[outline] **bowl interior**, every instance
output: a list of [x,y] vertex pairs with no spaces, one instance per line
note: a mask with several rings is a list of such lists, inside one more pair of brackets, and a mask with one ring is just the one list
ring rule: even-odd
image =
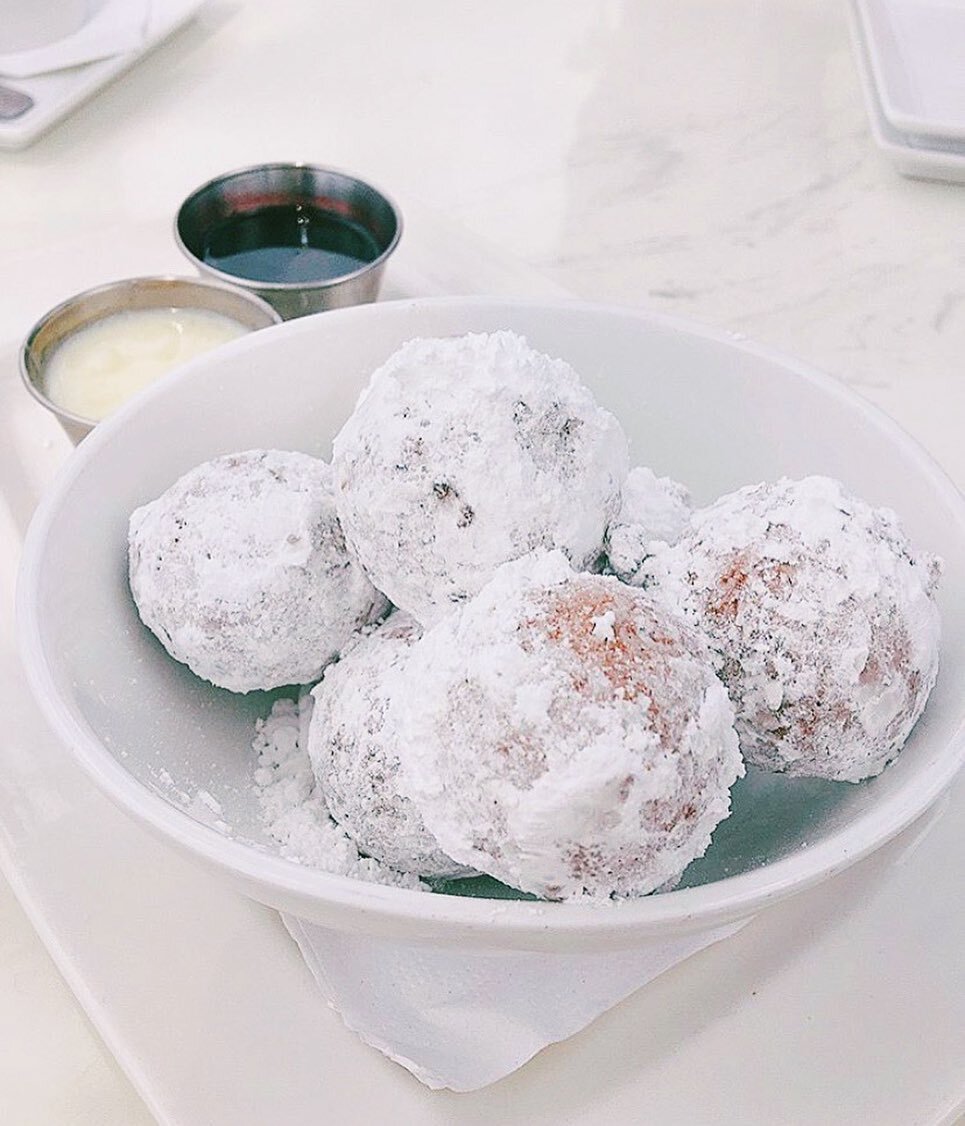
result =
[[[764,866],[783,866],[784,882],[814,878],[814,865],[827,864],[829,855],[864,852],[901,828],[948,781],[961,752],[964,707],[960,686],[965,668],[965,521],[961,501],[939,470],[885,418],[826,378],[814,376],[793,364],[668,321],[589,306],[509,303],[493,300],[394,302],[296,321],[238,340],[188,365],[100,428],[76,457],[50,502],[33,553],[29,587],[37,646],[65,721],[84,735],[73,742],[89,768],[119,800],[132,802],[119,779],[134,780],[194,820],[226,822],[238,844],[276,852],[275,844],[263,834],[251,785],[253,719],[269,710],[271,695],[237,696],[210,686],[173,661],[137,619],[125,576],[127,515],[204,458],[252,447],[295,449],[324,458],[369,374],[397,345],[412,337],[511,328],[524,334],[534,347],[569,360],[603,403],[621,419],[631,441],[633,459],[690,486],[699,504],[744,484],[785,475],[830,474],[870,501],[898,511],[916,545],[943,555],[946,569],[939,593],[944,629],[942,671],[923,720],[919,722],[900,759],[877,779],[857,785],[789,779],[752,772],[735,789],[734,813],[718,830],[709,854],[686,871],[684,886],[707,887],[724,878],[736,890]],[[231,853],[233,865],[244,867],[252,847]],[[294,884],[312,875],[287,864]],[[221,810],[216,816],[203,795],[211,795]]]

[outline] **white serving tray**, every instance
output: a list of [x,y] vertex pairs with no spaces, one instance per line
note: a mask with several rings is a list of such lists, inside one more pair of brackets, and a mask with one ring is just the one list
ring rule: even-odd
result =
[[965,142],[965,0],[855,0],[872,73],[884,117],[896,131],[921,139],[954,140]]
[[[0,702],[7,720],[0,734],[0,866],[80,1002],[159,1122],[167,1126],[299,1126],[323,1122],[429,1124],[581,1124],[654,1122],[666,1126],[791,1123],[797,1126],[952,1126],[965,1106],[965,962],[963,958],[965,861],[960,828],[965,818],[965,778],[929,817],[864,863],[754,920],[743,932],[673,969],[566,1043],[549,1048],[513,1077],[470,1096],[430,1091],[360,1042],[327,1007],[276,914],[229,891],[130,822],[95,791],[44,727],[20,673],[13,647],[12,596],[16,559],[30,512],[70,447],[53,421],[23,392],[16,374],[15,347],[35,317],[71,291],[127,274],[184,270],[163,219],[142,228],[94,232],[48,252],[58,270],[39,268],[34,255],[8,265],[22,281],[0,312],[0,591]],[[554,296],[557,286],[407,207],[407,233],[387,280],[386,296],[449,292]]]
[[852,38],[855,57],[861,79],[872,136],[879,149],[887,156],[902,175],[917,179],[941,180],[956,183],[965,183],[965,141],[907,134],[901,131],[886,117],[882,104],[880,86],[876,83],[870,44],[866,36],[861,11],[864,0],[851,0],[850,9]]
[[28,95],[35,104],[22,115],[12,120],[0,121],[0,150],[17,150],[32,144],[36,139],[114,79],[133,66],[193,16],[206,0],[153,0],[148,33],[140,48],[83,65],[28,78],[0,78],[0,82]]

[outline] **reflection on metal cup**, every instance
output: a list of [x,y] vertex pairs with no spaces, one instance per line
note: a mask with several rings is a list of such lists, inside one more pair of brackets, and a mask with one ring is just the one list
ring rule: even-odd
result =
[[376,299],[386,263],[401,237],[402,221],[397,207],[384,194],[363,180],[336,170],[299,163],[274,163],[254,166],[217,177],[194,191],[181,205],[175,223],[175,237],[182,251],[202,274],[259,295],[287,319],[344,306],[370,302]]

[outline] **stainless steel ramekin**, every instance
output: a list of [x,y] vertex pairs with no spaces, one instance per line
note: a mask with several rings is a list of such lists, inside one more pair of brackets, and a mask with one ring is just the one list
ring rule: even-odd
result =
[[[302,163],[267,163],[223,174],[194,190],[181,205],[175,221],[175,237],[183,253],[201,274],[245,289],[268,301],[285,319],[376,300],[386,262],[398,244],[402,230],[402,217],[397,207],[384,193],[357,177],[333,169]],[[205,262],[207,241],[212,230],[230,218],[253,214],[268,207],[303,204],[361,225],[375,240],[378,256],[355,271],[340,276],[309,282],[270,282],[228,273]]]
[[253,294],[210,281],[186,277],[159,276],[124,279],[99,286],[77,294],[48,311],[31,329],[20,350],[20,371],[27,389],[39,402],[54,414],[75,445],[93,429],[97,420],[87,418],[65,409],[50,400],[46,392],[45,372],[48,359],[63,340],[77,331],[112,314],[126,311],[160,308],[193,308],[219,313],[236,321],[253,331],[281,322],[281,318],[276,311]]

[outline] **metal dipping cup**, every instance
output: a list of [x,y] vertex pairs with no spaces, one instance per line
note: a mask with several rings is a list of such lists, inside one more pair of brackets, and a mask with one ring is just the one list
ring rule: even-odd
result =
[[[181,205],[174,224],[177,244],[198,271],[204,275],[255,293],[273,306],[285,320],[336,308],[375,301],[386,263],[398,244],[402,230],[401,214],[389,198],[368,183],[340,171],[302,163],[267,163],[220,175],[194,191]],[[230,219],[251,215],[268,208],[303,205],[361,226],[374,240],[378,256],[352,272],[310,281],[269,281],[245,277],[213,267],[205,259],[208,239],[213,230]]]
[[108,316],[125,311],[152,309],[197,309],[221,314],[254,331],[282,322],[281,318],[271,307],[254,295],[210,281],[189,277],[158,276],[123,279],[81,292],[48,311],[31,329],[20,350],[20,371],[27,389],[34,398],[55,415],[75,446],[96,426],[98,420],[83,417],[58,405],[47,396],[45,378],[46,363],[59,344],[74,333]]

